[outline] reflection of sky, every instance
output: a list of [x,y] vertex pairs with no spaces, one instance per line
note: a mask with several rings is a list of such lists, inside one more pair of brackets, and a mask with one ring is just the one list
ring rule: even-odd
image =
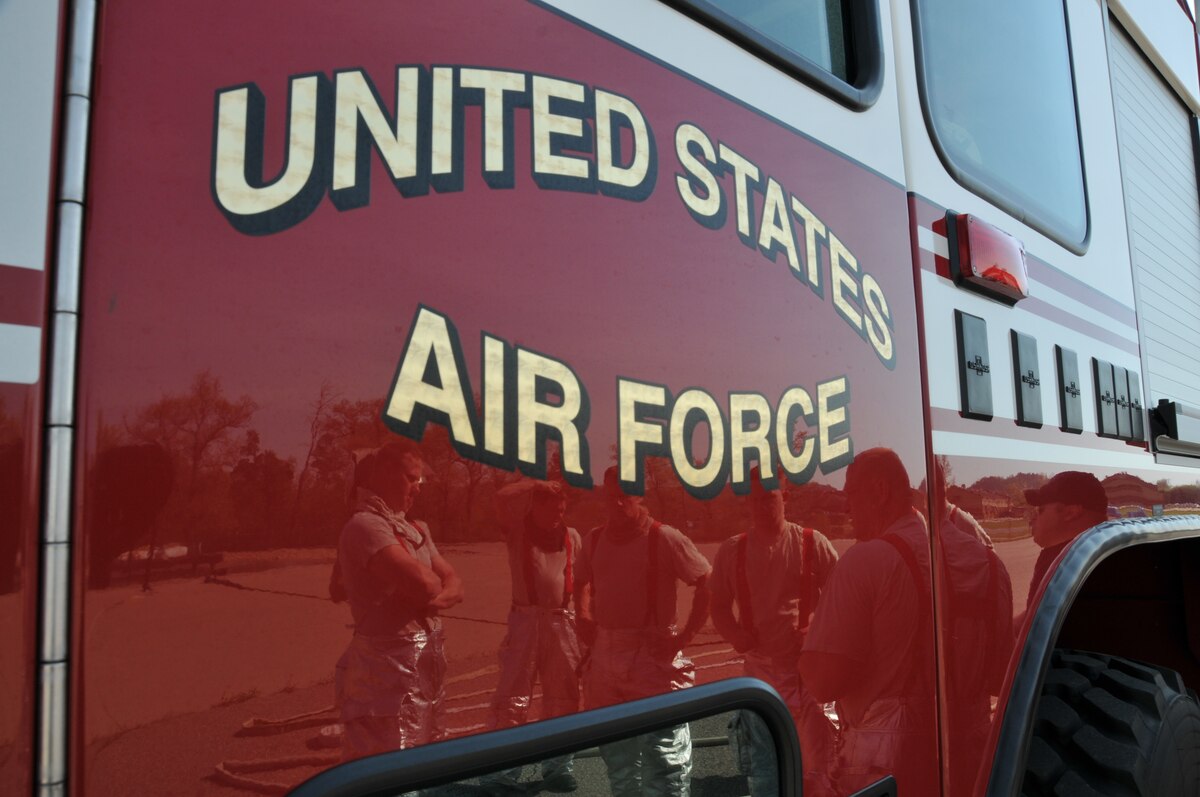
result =
[[[816,382],[850,374],[852,435],[859,450],[885,442],[899,449],[917,484],[922,469],[918,369],[905,200],[902,191],[776,125],[599,38],[579,35],[563,20],[523,6],[552,37],[535,51],[488,37],[488,23],[463,30],[441,11],[388,28],[385,45],[363,43],[360,36],[323,36],[285,59],[259,52],[252,24],[219,33],[240,54],[237,67],[192,51],[211,37],[212,14],[197,14],[198,35],[184,42],[149,37],[150,54],[111,47],[104,78],[113,86],[138,84],[137,93],[113,92],[97,115],[91,189],[104,197],[89,220],[88,278],[80,385],[83,410],[112,424],[167,393],[183,393],[200,369],[212,369],[229,397],[249,394],[260,407],[252,422],[267,448],[303,457],[313,402],[325,381],[350,399],[385,398],[418,302],[444,313],[458,326],[474,390],[479,391],[479,341],[482,330],[569,363],[589,392],[592,419],[588,434],[595,474],[607,466],[616,428],[616,377],[666,384],[675,393],[700,385],[726,407],[728,391],[761,391],[773,404],[790,384],[816,394]],[[392,188],[375,159],[370,206],[340,213],[326,200],[309,219],[280,234],[250,238],[234,231],[217,210],[209,193],[213,91],[254,79],[267,97],[267,172],[280,163],[286,76],[358,63],[389,93],[397,52],[408,63],[466,63],[542,72],[592,82],[637,101],[654,132],[659,161],[656,189],[646,202],[536,188],[530,177],[528,116],[520,110],[514,124],[516,189],[488,189],[479,174],[479,109],[466,111],[465,188],[460,192],[405,198]],[[883,286],[895,317],[897,369],[889,372],[832,307],[789,273],[784,257],[773,263],[737,239],[732,211],[723,229],[711,231],[692,221],[675,191],[674,129],[686,119],[760,164],[821,217]],[[171,75],[138,69],[147,56],[207,65]],[[435,35],[440,25],[454,28],[454,37]],[[363,52],[385,54],[363,62]]]

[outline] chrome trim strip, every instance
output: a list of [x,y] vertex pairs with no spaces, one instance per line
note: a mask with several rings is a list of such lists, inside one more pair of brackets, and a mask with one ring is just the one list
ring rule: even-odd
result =
[[44,663],[66,662],[69,640],[68,629],[69,608],[70,543],[55,543],[43,546],[42,568],[43,588],[41,659]]
[[42,785],[65,783],[66,761],[67,715],[67,665],[64,661],[41,665],[40,670],[40,702],[39,713],[43,719],[40,736],[38,783]]
[[78,316],[74,313],[61,312],[53,314],[53,334],[50,378],[48,387],[49,397],[46,424],[52,427],[68,426],[74,423],[75,374],[78,337]]
[[82,204],[84,200],[86,172],[88,128],[90,113],[90,102],[87,98],[76,95],[68,95],[63,105],[63,143],[60,178],[60,201],[71,201]]
[[65,94],[90,98],[94,59],[94,38],[96,18],[96,0],[77,0],[73,4],[71,26],[71,33],[68,70],[65,85]]
[[63,201],[58,206],[57,250],[55,260],[55,296],[54,311],[77,313],[79,308],[80,271],[82,251],[83,206],[77,202]]
[[1054,646],[1067,614],[1088,577],[1101,561],[1120,550],[1141,544],[1200,537],[1200,514],[1169,517],[1113,520],[1099,525],[1082,534],[1069,548],[1048,582],[1036,610],[1017,664],[999,730],[986,797],[1017,797],[1023,781],[1032,729],[1038,700]]
[[69,427],[54,427],[48,430],[46,440],[47,454],[46,458],[45,509],[43,539],[43,544],[69,543],[70,536],[71,466],[73,435],[73,429]]
[[67,51],[63,56],[63,96],[60,107],[60,147],[53,313],[48,322],[53,336],[46,385],[45,469],[41,584],[40,677],[38,715],[37,792],[40,797],[64,797],[69,744],[69,673],[71,598],[71,519],[75,397],[82,262],[82,240],[92,86],[96,56],[97,0],[71,0]]

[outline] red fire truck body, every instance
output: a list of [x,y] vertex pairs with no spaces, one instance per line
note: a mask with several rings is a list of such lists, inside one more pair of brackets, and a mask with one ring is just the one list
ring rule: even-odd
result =
[[[1048,794],[1081,781],[1098,793],[1143,794],[1161,747],[1200,755],[1188,685],[1199,686],[1200,434],[1187,406],[1200,406],[1200,215],[1194,142],[1200,95],[1193,13],[1170,0],[1019,2],[991,11],[943,1],[758,2],[527,0],[276,4],[17,1],[0,12],[0,97],[8,129],[0,137],[0,573],[0,793],[53,795],[281,793],[341,763],[337,665],[356,631],[334,569],[352,511],[355,464],[387,444],[408,440],[424,464],[411,509],[463,583],[463,601],[439,613],[445,640],[441,731],[489,747],[502,648],[518,579],[504,540],[503,491],[531,479],[554,484],[583,543],[606,527],[605,473],[707,561],[752,525],[758,491],[780,493],[786,519],[823,534],[839,558],[812,621],[830,647],[802,640],[801,671],[822,684],[821,663],[852,662],[854,683],[811,689],[846,734],[871,715],[846,709],[845,695],[891,677],[908,716],[902,757],[885,741],[856,781],[839,753],[803,769],[840,795],[894,775],[900,794]],[[908,503],[929,531],[912,564],[865,530],[886,480],[855,458],[867,451],[901,465]],[[701,684],[743,675],[742,655],[710,621],[683,648]],[[915,608],[901,625],[880,600],[905,594]],[[680,576],[678,623],[682,627],[696,581]]]

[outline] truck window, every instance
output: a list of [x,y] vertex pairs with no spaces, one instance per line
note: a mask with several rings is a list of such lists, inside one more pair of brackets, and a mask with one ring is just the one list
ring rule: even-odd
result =
[[878,94],[882,74],[877,12],[875,0],[664,0],[780,68],[805,81],[818,90],[857,110],[868,108]]
[[1040,0],[1013,0],[1003,3],[967,2],[960,0],[914,0],[916,45],[922,102],[931,135],[945,166],[959,182],[1075,252],[1082,252],[1086,245],[1088,218],[1067,22],[1063,3]]

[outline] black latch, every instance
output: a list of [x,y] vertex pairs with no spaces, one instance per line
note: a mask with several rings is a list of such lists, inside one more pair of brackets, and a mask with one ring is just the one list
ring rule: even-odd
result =
[[1119,432],[1117,417],[1116,396],[1114,386],[1114,375],[1113,366],[1108,362],[1093,358],[1092,363],[1096,396],[1097,418],[1097,433],[1103,436],[1117,437]]
[[1128,373],[1129,392],[1131,400],[1131,439],[1138,441],[1145,441],[1145,420],[1146,414],[1141,401],[1140,376],[1131,369]]
[[1015,398],[1016,422],[1020,425],[1038,428],[1042,425],[1043,419],[1040,372],[1036,338],[1012,329],[1011,334],[1012,354],[1016,391]]
[[1129,439],[1132,435],[1132,422],[1128,383],[1128,372],[1125,368],[1114,366],[1114,389],[1116,401],[1117,429],[1117,436],[1123,439]]
[[1056,345],[1056,362],[1059,390],[1058,394],[1060,414],[1060,427],[1064,432],[1081,433],[1083,429],[1082,416],[1082,404],[1077,355],[1074,351]]
[[993,413],[990,368],[986,323],[982,318],[956,310],[955,319],[959,361],[959,382],[962,413],[965,417],[983,420],[991,420]]

